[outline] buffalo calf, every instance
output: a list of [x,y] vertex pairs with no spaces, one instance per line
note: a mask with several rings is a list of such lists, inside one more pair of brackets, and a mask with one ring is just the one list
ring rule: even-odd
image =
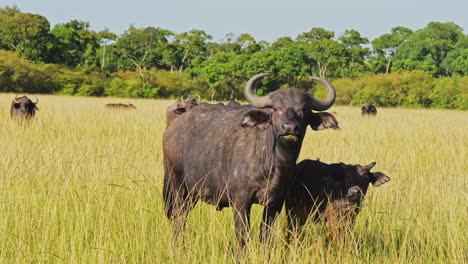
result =
[[315,222],[322,218],[325,220],[329,231],[331,240],[334,244],[338,244],[342,240],[353,225],[355,219],[361,208],[361,205],[370,183],[375,187],[377,187],[389,181],[391,178],[380,172],[373,172],[369,171],[375,166],[375,162],[365,166],[357,165],[350,165],[342,163],[332,164],[327,164],[319,161],[311,160],[303,160],[297,165],[295,178],[290,191],[285,200],[286,208],[288,216],[288,227],[289,231],[297,231],[304,226],[307,220],[311,219]]

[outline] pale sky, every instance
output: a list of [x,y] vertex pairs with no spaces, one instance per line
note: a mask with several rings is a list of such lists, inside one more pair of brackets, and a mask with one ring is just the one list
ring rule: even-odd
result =
[[91,29],[97,31],[106,28],[115,33],[122,34],[131,25],[138,27],[160,27],[179,33],[197,29],[203,30],[213,37],[213,41],[219,42],[224,39],[225,35],[232,32],[236,35],[243,33],[249,33],[257,40],[273,41],[280,37],[289,36],[295,39],[298,34],[308,31],[314,27],[321,27],[335,32],[336,37],[341,36],[346,29],[355,29],[370,40],[390,31],[394,26],[404,26],[414,30],[424,28],[430,21],[453,22],[464,29],[464,33],[468,35],[468,0],[462,0],[325,0],[320,1],[308,0],[291,0],[285,1],[269,0],[233,0],[229,1],[219,0],[152,0],[0,0],[0,7],[16,4],[22,12],[35,13],[45,16],[51,24],[64,23],[74,19],[90,22]]

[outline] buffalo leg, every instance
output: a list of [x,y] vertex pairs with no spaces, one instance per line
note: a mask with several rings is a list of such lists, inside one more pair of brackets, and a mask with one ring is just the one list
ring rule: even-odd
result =
[[252,204],[249,202],[241,202],[237,201],[234,206],[234,218],[236,238],[239,246],[237,256],[238,260],[242,259],[247,241],[249,233],[250,227],[250,213]]
[[275,220],[281,211],[281,206],[275,206],[273,207],[265,206],[263,213],[263,216],[262,221],[260,227],[260,242],[266,242],[269,238],[270,230]]
[[173,237],[176,241],[183,230],[185,226],[188,214],[198,200],[191,196],[184,186],[182,185],[177,186],[168,182],[165,177],[163,189],[163,197],[165,204],[165,209],[166,215],[170,221],[173,227]]

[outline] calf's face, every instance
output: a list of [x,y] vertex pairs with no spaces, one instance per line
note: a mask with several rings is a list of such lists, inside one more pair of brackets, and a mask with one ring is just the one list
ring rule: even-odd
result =
[[337,190],[340,194],[340,198],[336,200],[346,199],[350,203],[360,206],[361,202],[368,190],[369,184],[372,184],[375,188],[389,181],[391,179],[384,174],[380,172],[371,173],[373,172],[369,171],[374,167],[376,163],[374,162],[364,166],[358,165],[352,165],[340,164],[343,168],[343,177],[339,178],[337,183],[340,188],[341,189]]
[[370,184],[377,188],[391,179],[381,172],[374,172],[369,171],[377,164],[374,162],[364,166],[358,165],[348,165],[341,163],[344,174],[337,178],[334,184],[335,188],[331,192],[335,192],[329,199],[324,214],[332,241],[336,244],[343,240],[346,232],[350,231],[355,219],[361,208],[362,202]]

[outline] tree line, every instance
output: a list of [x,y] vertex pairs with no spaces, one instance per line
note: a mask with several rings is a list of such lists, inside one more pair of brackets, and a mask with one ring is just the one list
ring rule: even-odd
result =
[[402,26],[395,27],[389,32],[370,41],[356,30],[350,29],[337,37],[333,31],[316,27],[295,37],[281,37],[272,42],[258,41],[248,33],[237,35],[230,33],[217,43],[205,31],[196,29],[180,33],[157,27],[138,28],[131,26],[122,34],[116,34],[106,29],[98,32],[91,30],[88,22],[75,20],[52,27],[45,16],[21,12],[16,6],[0,8],[0,91],[7,92],[47,93],[98,96],[135,97],[175,97],[185,94],[199,94],[207,99],[216,100],[243,99],[242,88],[247,79],[260,72],[272,72],[272,78],[265,79],[258,89],[258,94],[265,94],[275,87],[308,87],[311,93],[315,93],[315,86],[308,76],[318,76],[332,80],[342,104],[360,104],[369,100],[383,106],[433,107],[467,109],[468,90],[468,37],[459,26],[452,22],[430,22],[426,27],[414,31]]

